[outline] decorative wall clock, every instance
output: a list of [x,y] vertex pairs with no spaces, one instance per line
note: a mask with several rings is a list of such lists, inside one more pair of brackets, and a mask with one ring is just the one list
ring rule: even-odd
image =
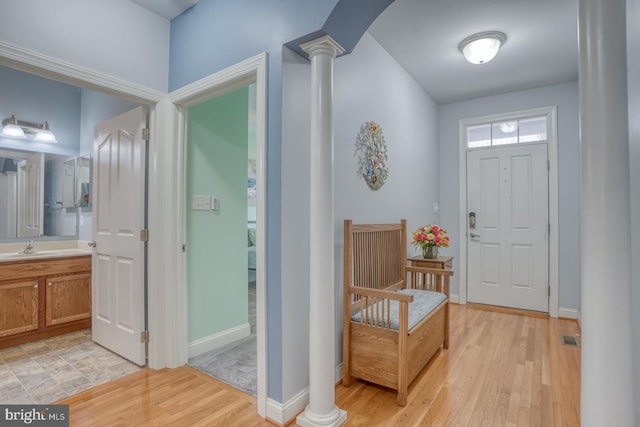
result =
[[358,173],[367,183],[371,189],[376,190],[380,188],[385,182],[389,173],[386,163],[388,159],[387,148],[382,129],[375,121],[369,121],[362,125],[356,139],[356,153],[359,154],[358,161]]

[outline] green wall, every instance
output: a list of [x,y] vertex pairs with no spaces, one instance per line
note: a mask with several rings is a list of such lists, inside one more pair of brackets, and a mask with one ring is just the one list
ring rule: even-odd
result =
[[[248,88],[243,88],[188,109],[187,174],[187,230],[188,338],[190,342],[242,325],[248,321],[247,229],[247,171],[248,149]],[[216,196],[219,200],[219,211],[195,211],[191,209],[193,194]]]

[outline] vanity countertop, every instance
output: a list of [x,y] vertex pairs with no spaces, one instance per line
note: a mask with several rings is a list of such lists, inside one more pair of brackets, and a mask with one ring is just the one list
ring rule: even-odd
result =
[[67,257],[88,256],[92,254],[92,251],[78,248],[71,248],[67,249],[45,250],[30,254],[24,254],[16,252],[8,253],[0,253],[0,263],[7,262],[11,262],[31,260],[41,260],[46,259]]

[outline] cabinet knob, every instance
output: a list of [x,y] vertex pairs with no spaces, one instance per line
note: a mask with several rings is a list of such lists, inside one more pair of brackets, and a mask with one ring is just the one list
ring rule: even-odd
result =
[[48,284],[49,287],[53,286],[53,284],[54,283],[50,282]]
[[38,284],[36,284],[33,286],[35,290],[36,289],[38,288]]

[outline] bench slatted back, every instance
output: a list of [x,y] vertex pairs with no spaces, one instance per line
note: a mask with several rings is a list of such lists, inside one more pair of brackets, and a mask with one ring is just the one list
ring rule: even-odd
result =
[[344,225],[344,286],[347,293],[350,286],[356,286],[373,289],[396,289],[403,286],[407,251],[406,220],[402,220],[398,223],[390,224],[352,224],[352,220],[345,220]]

